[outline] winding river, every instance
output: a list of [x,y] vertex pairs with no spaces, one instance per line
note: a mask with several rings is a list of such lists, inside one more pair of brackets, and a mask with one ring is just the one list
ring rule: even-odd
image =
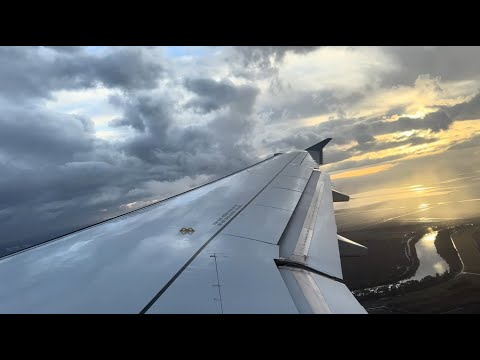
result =
[[427,233],[415,244],[415,248],[419,262],[419,266],[414,276],[402,281],[415,280],[420,280],[429,275],[435,277],[436,274],[441,275],[449,269],[448,263],[437,253],[435,241],[439,231],[429,228]]

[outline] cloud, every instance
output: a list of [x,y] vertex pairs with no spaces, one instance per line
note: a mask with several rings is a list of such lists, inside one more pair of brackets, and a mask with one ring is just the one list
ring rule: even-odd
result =
[[470,100],[466,102],[458,104],[449,108],[444,108],[450,115],[450,116],[456,120],[467,120],[476,119],[480,118],[480,93],[478,93]]
[[234,48],[234,53],[226,59],[232,61],[233,66],[232,71],[236,76],[244,77],[249,79],[270,77],[278,72],[277,67],[282,61],[287,53],[305,54],[315,50],[319,47],[316,46],[239,46]]
[[459,142],[461,143],[456,143],[448,148],[448,150],[455,150],[471,148],[475,147],[480,146],[480,134],[478,135],[476,135],[465,141]]
[[90,120],[79,115],[58,114],[35,106],[29,107],[19,107],[3,104],[0,114],[0,153],[12,163],[34,165],[33,162],[50,163],[61,163],[72,160],[76,156],[93,150],[93,145],[95,141],[93,125]]
[[426,114],[423,119],[416,118],[405,116],[393,121],[391,120],[386,120],[382,117],[364,118],[340,119],[334,119],[323,122],[315,126],[305,128],[298,134],[294,136],[288,137],[273,143],[278,147],[281,143],[299,148],[307,147],[317,136],[324,137],[329,137],[336,133],[337,144],[345,144],[351,141],[355,141],[360,144],[372,142],[374,136],[399,132],[414,130],[430,130],[433,132],[438,132],[446,130],[451,126],[454,121],[474,119],[480,118],[480,94],[477,94],[470,100],[464,103],[450,107],[443,107],[438,111]]
[[258,89],[251,86],[235,86],[232,82],[226,81],[218,82],[211,79],[187,79],[185,82],[185,87],[192,92],[199,96],[187,103],[186,107],[191,107],[202,113],[206,113],[220,109],[222,107],[229,105],[235,106],[237,110],[241,112],[245,111],[250,112],[253,106],[255,99],[258,94]]
[[[335,113],[341,116],[348,107],[364,98],[365,95],[356,91],[345,95],[333,90],[303,91],[291,91],[290,93],[282,89],[283,94],[278,94],[279,97],[270,102],[265,106],[268,110],[270,122],[275,123],[284,121],[289,122],[296,120],[315,116],[328,115]],[[288,96],[284,96],[285,92]]]
[[[200,174],[225,174],[255,161],[249,139],[254,126],[252,114],[258,90],[254,87],[241,85],[236,86],[231,83],[206,79],[187,79],[184,84],[187,89],[197,95],[182,108],[177,106],[175,99],[170,99],[167,95],[155,97],[145,95],[131,96],[127,99],[115,98],[114,103],[123,109],[123,117],[113,121],[112,126],[129,126],[139,131],[118,145],[118,149],[128,155],[150,164],[162,164],[169,168],[161,175],[167,180],[178,179],[182,176],[192,176]],[[200,124],[180,125],[174,121],[178,114],[193,107],[192,103],[199,104],[215,104],[208,106],[210,117],[205,123]]]
[[444,81],[470,80],[478,77],[478,60],[480,57],[480,47],[474,46],[439,46],[435,47],[417,46],[401,46],[397,47],[382,47],[383,51],[393,56],[398,63],[398,71],[395,71],[385,76],[382,81],[384,87],[413,84],[419,75],[424,74],[429,74],[434,77],[440,76]]
[[335,180],[345,178],[357,177],[361,176],[365,176],[388,170],[397,165],[393,164],[389,163],[391,164],[385,164],[373,166],[342,172],[337,174],[332,174],[330,179]]
[[[472,133],[470,142],[458,134],[450,143],[445,143],[446,134],[461,121],[478,119],[480,112],[480,97],[472,92],[477,74],[469,64],[465,69],[425,68],[423,60],[408,59],[410,51],[420,58],[423,51],[438,54],[444,50],[406,50],[381,48],[272,47],[193,49],[191,53],[169,58],[168,53],[156,48],[0,47],[0,180],[0,227],[4,235],[0,244],[0,255],[86,225],[132,209],[238,170],[274,152],[305,148],[326,137],[334,137],[325,154],[331,170],[376,164],[380,161],[402,161],[406,151],[440,143],[446,150],[454,140],[455,147],[476,146],[478,137]],[[411,98],[419,98],[429,110],[417,115],[410,111]],[[445,83],[425,75],[432,69],[453,83]],[[393,79],[403,72],[406,80],[402,82]],[[409,101],[386,101],[404,96]],[[391,85],[407,84],[410,78],[415,87]],[[107,140],[99,134],[113,134]]]
[[73,53],[77,53],[82,51],[84,49],[80,46],[46,46],[46,47],[54,50],[60,52]]
[[80,52],[73,52],[66,49],[52,53],[45,53],[41,48],[19,47],[0,47],[0,61],[2,65],[0,69],[0,96],[17,101],[25,101],[35,98],[50,98],[53,90],[78,89],[94,87],[100,85],[130,90],[135,89],[150,89],[156,86],[157,80],[162,73],[162,65],[146,60],[140,49],[123,49],[101,56],[95,56]]

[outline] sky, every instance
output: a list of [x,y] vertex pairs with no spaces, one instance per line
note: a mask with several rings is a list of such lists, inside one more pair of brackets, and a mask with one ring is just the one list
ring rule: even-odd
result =
[[[325,152],[325,170],[331,172],[334,185],[353,196],[349,208],[373,206],[369,198],[395,199],[416,196],[412,205],[432,217],[445,217],[446,202],[429,194],[441,192],[451,197],[448,201],[475,199],[480,156],[480,47],[277,47],[135,47],[66,47],[0,47],[0,256],[167,197],[248,166],[276,152],[303,149],[327,137],[333,137]],[[407,190],[401,195],[385,194],[386,189],[403,187]],[[454,208],[471,208],[470,213],[475,213],[475,201]],[[417,205],[419,193],[425,198]],[[398,216],[398,205],[391,216]]]

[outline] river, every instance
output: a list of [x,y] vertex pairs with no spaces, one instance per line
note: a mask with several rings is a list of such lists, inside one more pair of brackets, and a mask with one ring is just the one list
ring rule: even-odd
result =
[[429,275],[435,277],[436,274],[441,275],[449,269],[448,263],[438,254],[435,244],[435,241],[438,234],[438,231],[428,227],[428,232],[421,237],[415,244],[415,248],[419,262],[419,266],[415,274],[410,278],[402,281],[415,280],[420,280]]

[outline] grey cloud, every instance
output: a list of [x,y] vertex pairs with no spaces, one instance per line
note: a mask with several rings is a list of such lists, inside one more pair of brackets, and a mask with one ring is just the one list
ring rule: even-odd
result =
[[480,118],[480,93],[478,93],[469,101],[462,103],[456,105],[449,108],[444,106],[444,110],[450,114],[450,116],[456,120],[472,120]]
[[232,105],[240,112],[245,110],[250,111],[257,95],[258,95],[258,89],[250,86],[236,86],[232,83],[226,81],[218,82],[211,79],[187,79],[185,82],[185,87],[192,92],[199,96],[185,106],[197,109],[201,112],[206,113],[216,110],[227,105]]
[[385,117],[389,118],[395,115],[397,115],[404,114],[406,111],[406,107],[402,106],[398,106],[391,109],[386,112]]
[[[131,126],[140,131],[120,145],[119,150],[124,152],[127,156],[133,156],[152,165],[164,164],[163,178],[167,180],[176,180],[182,176],[192,176],[200,174],[222,174],[233,171],[255,160],[248,136],[254,127],[254,123],[251,117],[258,89],[250,86],[236,86],[225,81],[219,82],[208,79],[189,79],[184,82],[186,88],[197,96],[193,99],[213,103],[215,108],[224,108],[222,112],[214,113],[212,119],[205,125],[178,126],[174,120],[178,108],[174,105],[175,101],[164,97],[140,96],[132,96],[123,102],[117,97],[111,101],[123,109],[123,117],[112,122],[117,126]],[[192,107],[191,101],[186,107]]]
[[[422,119],[403,117],[395,121],[386,121],[382,117],[347,119],[336,119],[323,122],[316,126],[303,129],[294,134],[270,142],[265,140],[263,145],[269,147],[274,151],[282,151],[305,148],[322,138],[333,137],[332,145],[344,145],[356,140],[358,144],[346,149],[338,150],[334,148],[329,150],[329,156],[326,160],[330,162],[342,161],[359,154],[383,150],[404,145],[412,146],[437,141],[434,137],[427,138],[415,137],[399,141],[385,141],[381,143],[375,140],[374,136],[412,130],[429,130],[434,133],[446,130],[456,121],[480,118],[480,94],[478,94],[469,101],[450,107],[444,107],[437,111],[428,114]],[[353,162],[343,162],[342,168],[361,165]],[[461,143],[455,147],[462,147]]]
[[247,46],[239,46],[235,48],[237,52],[241,55],[245,64],[256,64],[261,67],[270,66],[270,58],[277,62],[283,60],[284,56],[289,52],[301,54],[305,54],[312,51],[316,50],[319,46]]
[[[327,90],[307,92],[298,91],[294,92],[287,90],[280,90],[283,94],[282,101],[277,104],[273,104],[268,110],[270,113],[269,118],[272,123],[276,123],[301,118],[313,117],[331,113],[343,114],[348,107],[358,102],[366,96],[358,92],[345,95],[341,95],[333,90]],[[287,112],[287,116],[284,116],[285,112]]]
[[[435,112],[427,114],[423,119],[412,118],[408,117],[402,117],[395,121],[387,121],[380,117],[371,118],[343,119],[336,119],[323,122],[316,126],[303,130],[306,134],[310,134],[314,133],[326,137],[333,136],[330,134],[338,134],[337,137],[338,144],[345,144],[350,141],[355,140],[359,143],[372,141],[374,136],[411,130],[429,130],[436,132],[446,130],[456,121],[480,118],[480,94],[476,94],[471,100],[464,103],[450,107],[445,107]],[[308,146],[308,143],[297,143],[298,146]],[[305,139],[305,137],[301,137],[297,139]]]
[[442,130],[447,130],[454,120],[453,118],[448,115],[445,111],[439,109],[439,111],[427,114],[422,120],[408,117],[402,117],[395,121],[375,120],[367,123],[356,125],[353,130],[355,134],[358,131],[364,131],[364,125],[369,134],[376,135],[386,134],[394,132],[413,130],[429,129],[434,132],[438,132]]
[[46,47],[54,50],[59,52],[72,53],[77,53],[82,51],[83,49],[82,47],[78,46],[46,46]]
[[382,80],[384,86],[405,85],[412,85],[420,74],[429,74],[435,77],[439,76],[444,80],[450,81],[477,78],[480,76],[479,71],[478,60],[480,57],[480,47],[468,46],[443,46],[433,47],[411,46],[402,46],[398,47],[382,47],[386,52],[392,55],[397,60],[400,67],[398,71],[386,74]]
[[19,108],[8,106],[3,106],[0,116],[0,152],[11,161],[22,163],[35,161],[60,163],[74,159],[75,155],[91,151],[95,140],[93,130],[93,125],[90,120],[80,116],[52,113],[36,107]]
[[480,135],[476,135],[465,141],[454,143],[455,144],[449,146],[448,150],[454,150],[465,149],[480,146]]
[[54,56],[46,56],[41,54],[38,48],[22,47],[0,47],[0,60],[2,64],[0,68],[0,95],[10,99],[23,102],[33,98],[51,98],[51,92],[57,90],[68,90],[92,87],[102,84],[108,87],[115,87],[129,90],[145,88],[150,89],[156,86],[156,82],[162,71],[162,67],[158,64],[147,61],[142,55],[141,51],[137,49],[120,50],[101,57],[93,56],[83,53],[73,53],[69,51],[60,51]]
[[403,140],[393,141],[382,141],[384,142],[373,141],[365,143],[360,143],[357,145],[352,147],[346,151],[349,155],[349,157],[355,154],[359,154],[371,152],[375,152],[389,149],[401,146],[408,145],[413,146],[423,144],[436,142],[439,139],[433,138],[427,138],[421,137],[413,136]]
[[88,87],[101,83],[108,87],[115,87],[124,88],[129,90],[136,89],[151,89],[156,86],[156,82],[162,71],[162,67],[158,64],[149,62],[144,59],[139,49],[131,49],[127,50],[122,50],[111,53],[99,58],[87,55],[78,56],[62,57],[57,58],[53,64],[61,78],[73,80],[79,86]]
[[[40,53],[38,48],[0,48],[0,58],[3,65],[0,69],[0,107],[0,221],[2,236],[0,254],[14,250],[15,246],[35,243],[126,211],[125,204],[135,202],[141,204],[163,196],[164,192],[176,192],[237,170],[258,161],[258,154],[252,143],[258,123],[256,103],[259,92],[254,85],[238,86],[226,80],[218,81],[206,78],[169,82],[173,93],[188,91],[193,98],[186,106],[163,89],[162,95],[142,90],[155,88],[163,70],[160,65],[152,63],[137,49],[114,49],[101,56],[90,56],[85,51],[64,48]],[[375,141],[373,136],[411,129],[431,129],[433,133],[447,129],[453,122],[479,116],[478,96],[469,102],[441,110],[422,119],[401,118],[396,122],[388,122],[381,118],[340,118],[284,135],[284,140],[272,135],[262,144],[273,152],[305,148],[325,137],[333,137],[334,141],[325,154],[327,162],[343,161],[332,165],[334,169],[373,164],[379,160],[350,161],[351,156],[403,145],[414,145],[436,140],[415,137],[386,143]],[[118,96],[112,97],[109,101],[123,113],[111,125],[131,130],[125,138],[112,142],[96,139],[92,122],[84,117],[54,113],[41,107],[41,102],[29,101],[49,97],[52,91],[63,89],[79,89],[98,85],[125,90]],[[231,53],[230,69],[251,79],[271,76],[287,52],[307,53],[311,48],[269,47],[234,50],[237,57]],[[314,93],[296,93],[286,106],[292,115],[311,116],[334,111],[342,112],[365,95],[357,93],[345,98],[329,91]],[[283,111],[282,104],[273,104],[270,119],[275,123]],[[273,84],[274,91],[289,92],[288,84]],[[355,140],[359,143],[346,150],[335,145],[345,145]],[[180,116],[190,126],[181,125],[176,121]],[[395,155],[382,160],[393,160],[402,157]],[[202,124],[198,123],[197,112],[201,113]],[[397,115],[402,109],[391,109]]]
[[275,75],[277,72],[276,66],[280,63],[288,52],[303,54],[313,51],[319,47],[315,46],[252,46],[246,47],[242,46],[234,47],[234,53],[226,59],[231,63],[232,71],[235,75],[251,79],[260,78],[266,78]]
[[374,138],[369,130],[368,126],[364,124],[358,124],[353,135],[353,137],[359,144],[363,144],[374,140]]
[[[329,149],[325,153],[324,157],[326,163],[334,163],[346,160],[353,156],[368,153],[372,153],[407,145],[412,146],[423,144],[436,142],[437,138],[426,138],[414,136],[403,140],[385,141],[382,142],[373,140],[368,142],[360,143],[348,149],[343,149],[341,150],[337,148]],[[377,159],[368,159],[368,161],[347,161],[334,166],[336,170],[373,164],[379,160]],[[380,160],[383,161],[388,161],[400,158],[403,155],[392,155]],[[335,145],[335,139],[332,140],[333,145]]]
[[[374,159],[354,160],[349,160],[337,163],[333,163],[329,168],[329,172],[344,170],[352,168],[355,168],[378,164],[381,160],[382,163],[389,162],[402,159],[403,155],[399,154],[395,155],[386,156],[380,160],[378,159]],[[327,160],[327,163],[330,164],[331,162]],[[334,184],[335,186],[336,181],[335,179]]]
[[[123,109],[124,110],[123,117],[112,121],[112,126],[130,126],[142,132],[148,131],[160,136],[164,136],[164,129],[171,125],[171,119],[166,108],[169,105],[161,99],[155,99],[149,96],[142,95],[140,96],[124,99],[118,97],[112,97],[110,102],[114,105]],[[159,140],[164,140],[160,138]]]

